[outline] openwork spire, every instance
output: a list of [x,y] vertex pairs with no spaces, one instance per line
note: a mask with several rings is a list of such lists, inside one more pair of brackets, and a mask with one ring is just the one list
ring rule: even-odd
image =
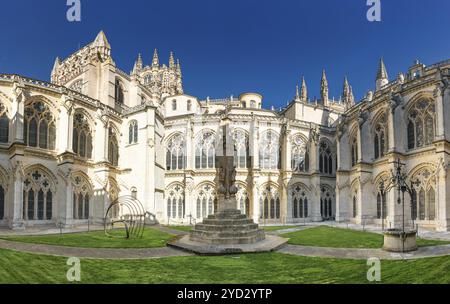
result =
[[155,67],[159,67],[159,60],[157,48],[156,50],[155,48],[152,62],[152,66]]
[[349,84],[347,77],[345,77],[344,80],[343,92],[343,96],[342,100],[346,107],[347,108],[349,108],[354,105],[354,99],[353,95],[352,88]]
[[173,52],[170,52],[169,61],[169,67],[170,69],[174,69],[176,67],[175,64],[174,56]]

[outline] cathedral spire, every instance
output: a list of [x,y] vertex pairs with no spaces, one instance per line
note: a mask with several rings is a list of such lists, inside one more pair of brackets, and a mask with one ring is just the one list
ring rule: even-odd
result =
[[155,48],[152,62],[152,66],[155,67],[159,67],[159,60],[157,48],[156,50]]
[[376,89],[377,91],[381,90],[383,86],[387,85],[389,82],[387,71],[383,60],[381,57],[379,64],[379,67],[377,72],[376,83]]
[[61,61],[59,57],[56,57],[52,71],[52,74],[56,73],[56,72],[60,66],[61,65]]
[[345,77],[344,80],[343,92],[343,96],[342,100],[346,108],[349,108],[354,105],[354,99],[353,95],[352,88],[349,84],[347,77]]
[[307,102],[308,98],[307,87],[306,83],[305,78],[306,77],[302,76],[301,94],[301,99],[302,101]]
[[326,105],[328,103],[329,93],[328,83],[325,70],[324,68],[322,75],[321,86],[321,101],[323,105]]
[[295,100],[296,102],[301,101],[300,98],[300,94],[299,87],[300,86],[296,85],[296,89]]
[[141,54],[139,52],[138,57],[134,65],[134,67],[132,73],[132,74],[136,74],[140,71],[141,71],[143,67],[143,63]]
[[174,55],[172,51],[170,52],[169,61],[169,68],[171,69],[175,69],[175,64]]

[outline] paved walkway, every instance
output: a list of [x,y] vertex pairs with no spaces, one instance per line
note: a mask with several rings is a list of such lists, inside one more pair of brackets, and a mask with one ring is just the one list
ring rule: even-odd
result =
[[177,250],[168,247],[156,248],[132,248],[124,249],[102,248],[83,248],[37,244],[14,242],[4,240],[0,240],[0,248],[29,253],[48,255],[54,256],[73,257],[95,259],[147,259],[180,256],[188,256],[192,254]]
[[392,253],[384,251],[380,249],[359,249],[337,248],[314,247],[293,245],[286,245],[277,252],[288,254],[309,257],[323,257],[328,258],[351,259],[360,259],[377,258],[385,260],[417,259],[435,257],[450,255],[450,245],[436,246],[424,247],[420,247],[417,251],[409,253]]

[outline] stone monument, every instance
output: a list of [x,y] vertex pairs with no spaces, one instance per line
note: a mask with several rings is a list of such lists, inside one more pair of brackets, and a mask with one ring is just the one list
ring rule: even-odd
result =
[[230,127],[229,109],[227,106],[226,115],[221,121],[222,135],[222,151],[218,150],[218,162],[219,160],[218,177],[218,200],[217,209],[213,215],[209,215],[202,223],[196,225],[189,235],[167,244],[170,246],[201,254],[222,254],[259,252],[272,251],[285,244],[288,240],[276,236],[270,235],[266,236],[263,230],[237,208],[237,202],[236,198],[237,188],[235,183],[236,179],[236,169],[234,165],[234,145],[232,139]]

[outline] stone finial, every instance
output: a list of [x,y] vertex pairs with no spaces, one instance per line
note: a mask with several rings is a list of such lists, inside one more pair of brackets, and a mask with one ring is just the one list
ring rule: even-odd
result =
[[175,63],[174,56],[173,52],[170,52],[169,59],[169,68],[171,69],[175,69],[176,67]]
[[93,45],[97,47],[104,47],[108,49],[112,48],[111,47],[103,30],[99,32],[99,33],[94,41]]
[[328,103],[329,95],[328,81],[327,80],[325,69],[324,69],[322,73],[321,88],[321,102],[325,105]]
[[306,77],[302,76],[301,94],[301,99],[302,101],[307,102],[308,98],[307,87],[306,83],[305,78]]
[[379,66],[377,73],[376,82],[376,91],[377,91],[381,90],[383,86],[387,85],[389,82],[389,80],[387,72],[383,59],[381,57],[380,61]]
[[152,65],[154,67],[159,67],[159,58],[157,49],[155,49],[154,52],[153,56]]

